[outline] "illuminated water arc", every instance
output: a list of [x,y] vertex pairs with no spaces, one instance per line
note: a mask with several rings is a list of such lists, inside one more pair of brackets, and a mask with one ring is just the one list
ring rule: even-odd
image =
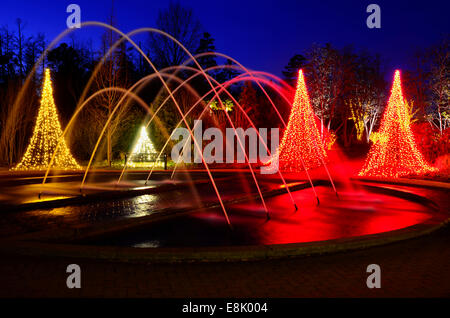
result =
[[[162,79],[160,74],[148,58],[142,51],[139,47],[136,46],[129,36],[133,34],[146,31],[158,33],[165,36],[169,38],[182,48],[190,57],[197,66],[208,82],[217,97],[222,108],[222,109],[226,110],[220,98],[210,80],[205,72],[201,66],[191,53],[176,39],[167,33],[157,29],[151,28],[142,28],[130,32],[130,35],[125,35],[122,33],[120,34],[135,46],[137,50],[141,53],[161,79],[170,96],[173,100],[180,113],[185,124],[189,131],[194,142],[194,145],[201,154],[202,152],[196,141],[182,112],[176,100],[167,85]],[[249,165],[249,168],[255,181],[255,183],[262,200],[264,208],[268,216],[268,211],[264,200],[258,183],[252,167],[247,157],[245,150],[243,150]],[[120,31],[110,26],[105,26],[117,32],[121,32]],[[242,149],[243,148],[242,143],[240,139],[237,139]],[[202,154],[202,160],[206,168],[207,166]],[[226,215],[225,207],[220,199],[220,201]],[[212,175],[207,167],[208,174],[210,174],[212,181]],[[234,124],[230,121],[230,122],[234,129]],[[227,216],[226,216],[229,224],[230,224]],[[214,183],[213,186],[217,189]],[[260,84],[258,85],[262,88]],[[219,198],[221,196],[218,194]]]
[[[80,98],[80,101],[76,108],[78,108],[90,86],[99,68],[116,47],[124,40],[128,40],[148,62],[150,62],[147,57],[142,51],[130,38],[130,36],[143,32],[156,32],[169,38],[186,51],[190,57],[185,63],[187,63],[192,60],[201,68],[195,59],[190,53],[181,43],[171,36],[160,30],[152,28],[143,28],[134,30],[124,35],[120,30],[101,22],[92,21],[89,21],[81,23],[81,27],[90,26],[100,26],[111,30],[122,35],[111,47],[96,66]],[[62,38],[76,29],[67,29],[62,32],[49,44],[44,52],[40,56],[29,75],[24,86],[21,90],[22,91],[29,81],[30,76],[34,73],[36,68],[43,60],[49,50]],[[231,60],[249,73],[251,73],[241,64],[233,58],[224,54],[216,52],[207,52],[205,53],[201,53],[195,56],[200,57],[206,55],[217,55]],[[269,73],[266,73],[274,78],[275,76]],[[17,102],[21,98],[17,98],[15,105]],[[21,93],[19,93],[19,97],[21,97]],[[279,114],[281,121],[283,120]],[[276,108],[277,113],[280,114]],[[282,82],[284,81],[277,78]],[[257,82],[256,78],[254,82]],[[259,86],[263,89],[258,83]]]
[[[144,77],[139,80],[128,89],[128,91],[132,91],[137,86],[142,84],[147,83],[147,81],[151,80],[157,75],[155,74],[151,74]],[[152,112],[150,120],[146,124],[145,128],[148,128],[149,124],[151,123],[158,113],[169,99],[169,95],[154,112]],[[161,71],[170,69],[174,68],[177,68],[177,66],[172,66],[164,69],[160,71],[163,76],[166,76],[176,80],[183,84],[187,81],[182,82],[182,79],[173,74],[168,74]],[[117,184],[120,183],[120,182],[127,167],[127,161],[126,161],[123,168],[121,173],[117,182]],[[194,89],[189,85],[187,85],[188,89],[195,94],[198,98],[200,97]],[[184,87],[185,86],[181,85],[172,91],[175,93],[182,87]],[[165,137],[170,138],[169,134],[165,134],[168,135]],[[142,87],[142,85],[139,89],[139,91]]]
[[[188,79],[181,82],[180,78],[173,74],[161,73],[167,76],[169,76],[176,80],[182,83],[172,91],[175,93],[185,85],[188,85],[189,89],[193,91],[197,96],[197,98],[201,98],[200,97],[192,87],[186,83],[195,76],[202,75],[197,69],[191,68],[197,72],[194,76],[192,76]],[[153,120],[158,113],[169,99],[169,95],[158,107],[151,117],[147,123],[145,127],[146,129],[150,125]],[[132,86],[129,90],[131,90],[141,82],[147,81],[149,78],[154,76],[156,74],[151,74],[141,79]],[[127,162],[125,162],[124,166],[118,179],[117,184],[120,183],[121,180],[127,167]],[[172,69],[180,68],[180,66],[169,66],[159,71],[161,72]],[[160,159],[161,151],[157,158]],[[217,65],[213,68],[219,68]],[[167,136],[169,140],[171,136]],[[147,177],[145,184],[148,180]],[[188,111],[190,112],[192,108]],[[183,115],[186,116],[187,114]]]
[[[158,33],[165,36],[169,38],[176,43],[179,47],[183,49],[196,65],[200,71],[204,76],[206,80],[212,89],[217,98],[222,109],[224,110],[226,109],[222,102],[219,95],[211,82],[208,75],[206,73],[193,55],[185,48],[183,44],[178,41],[177,39],[163,31],[152,28],[142,28],[135,31],[137,32],[146,30],[152,32]],[[180,109],[180,113],[185,124],[191,135],[191,137],[197,150],[201,155],[202,160],[207,167],[207,165],[203,156],[202,149],[198,145],[190,128],[187,122]],[[249,164],[249,168],[255,181],[259,193],[265,210],[268,216],[268,210],[264,200],[258,183],[252,167],[248,159],[244,149],[244,153]],[[169,92],[176,104],[177,104],[175,99],[170,91]],[[241,141],[238,139],[241,148],[243,148]],[[164,81],[164,85],[168,91],[169,89]],[[226,214],[225,209],[222,202],[221,203]],[[210,173],[209,168],[207,168],[209,175]],[[180,107],[177,105],[178,109]],[[233,127],[235,126],[231,123]],[[150,61],[146,58],[150,62]]]
[[[300,158],[309,182],[310,183],[317,201],[318,203],[320,202],[314,186],[310,176],[303,162],[303,158]],[[193,77],[197,76],[199,71],[193,68],[185,66],[177,66],[188,69],[198,73],[188,78],[184,83],[188,81]],[[165,102],[167,102],[168,98],[166,99],[155,112],[154,117],[160,109],[161,109]],[[273,83],[264,79],[265,80],[261,80],[266,84],[270,86],[274,85]],[[226,89],[227,94],[230,95],[237,105],[242,109],[240,105]],[[154,169],[153,166],[146,180],[146,184],[147,183]],[[286,188],[289,189],[283,177],[280,172],[280,175]],[[204,99],[208,95],[213,91],[211,89],[200,101]],[[254,128],[254,126],[251,120],[246,114],[247,113],[243,112],[247,118],[252,124]],[[270,151],[263,141],[267,151],[270,155]],[[276,89],[274,89],[278,92],[283,96],[283,98],[287,99],[287,97],[283,95]],[[291,197],[295,207],[297,207],[291,195]],[[158,156],[158,160],[161,154],[163,150],[162,149]],[[147,125],[148,126],[152,119],[151,118]],[[174,171],[172,172],[172,176],[176,169],[176,165]],[[217,81],[212,78],[211,79],[218,83]],[[122,177],[124,168],[121,174]],[[218,68],[215,66],[211,68]],[[178,90],[178,86],[174,91],[174,93],[177,88]],[[254,80],[251,77],[250,80]],[[169,142],[167,140],[166,144]],[[165,149],[165,145],[164,147],[163,149]],[[120,183],[120,178],[119,181]]]
[[[297,209],[297,207],[288,186],[285,181],[284,177],[280,171],[278,172],[283,182],[286,189],[289,194],[295,208]],[[227,86],[239,81],[245,81],[251,79],[250,77],[245,78],[241,78],[237,77],[227,82]],[[205,98],[211,93],[211,90],[205,94],[201,99],[196,102],[186,114],[186,115],[195,107]],[[222,89],[219,91],[225,90],[240,108],[242,112],[242,108],[240,105],[228,91],[222,86]],[[258,131],[257,132],[258,136],[262,141],[268,153],[270,154],[270,151],[264,141],[261,137]],[[158,160],[161,154],[164,150],[168,143],[170,139],[167,139],[163,147],[158,156]],[[317,200],[318,200],[317,194],[316,194],[313,183],[312,183],[311,179],[309,179]],[[147,182],[151,175],[155,167],[152,167],[146,181]],[[256,128],[251,120],[247,115],[246,117],[249,121],[252,126],[256,129]],[[200,116],[200,118],[202,117],[207,108],[205,108]],[[182,122],[180,121],[177,126]],[[221,86],[219,84],[217,87]],[[195,130],[196,125],[194,125]]]
[[[138,86],[139,86],[135,92],[136,95],[149,81],[153,80],[156,76],[155,72],[142,78],[132,85],[127,91],[132,91]],[[181,83],[183,81],[179,77],[173,74],[166,73],[162,73],[163,76],[167,76]],[[128,163],[128,160],[126,160],[118,180],[115,185],[115,188],[120,182],[121,178],[122,178]],[[162,107],[164,103],[162,103],[155,112],[151,112],[152,118],[151,116],[152,121]],[[189,89],[189,91],[193,93],[198,97],[199,97],[198,93],[188,84],[184,86]],[[160,72],[174,68],[178,66],[171,66],[161,70]],[[165,137],[170,138],[169,134],[168,134],[166,129],[164,128],[163,132],[165,132]],[[189,181],[192,181],[192,177],[188,174]],[[159,121],[157,121],[158,126],[163,127]],[[177,91],[175,90],[172,92],[174,93]],[[148,126],[148,122],[147,124],[146,129]],[[166,102],[169,98],[168,96]],[[197,193],[196,197],[199,195]]]
[[[186,86],[188,81],[199,75],[202,75],[198,70],[190,67],[184,67],[195,71],[197,73],[186,80],[185,80],[177,87],[173,90],[173,93],[177,92],[179,88],[180,90],[185,84]],[[167,97],[156,110],[152,116],[149,120],[146,125],[146,129],[150,125],[154,118],[157,114],[162,108],[169,99],[169,97]],[[125,164],[120,175],[118,180],[117,183],[120,183],[127,165],[126,162]],[[166,68],[162,70],[161,71],[174,68],[180,68],[180,66],[172,66]],[[209,70],[217,68],[221,68],[221,66],[215,66],[208,69],[206,70]],[[186,116],[195,107],[191,107],[187,113],[184,115]],[[158,154],[157,160],[158,160],[162,151]],[[199,102],[203,101],[204,98],[201,98]],[[147,177],[146,182],[146,184],[149,178],[150,177]],[[212,90],[210,90],[208,94],[212,92]],[[176,77],[177,81],[180,78]],[[176,125],[178,126],[181,122],[180,122]],[[200,98],[198,94],[197,93],[198,98]],[[150,175],[153,170],[153,168],[150,173]],[[198,104],[196,102],[195,106]],[[169,141],[170,137],[170,135],[168,139]]]
[[[158,72],[154,67],[149,59],[135,43],[131,40],[130,36],[143,32],[156,32],[169,38],[182,48],[191,57],[186,63],[191,60],[195,62],[212,87],[213,87],[199,64],[189,51],[177,40],[163,31],[152,28],[143,28],[134,30],[124,35],[120,30],[100,22],[90,21],[81,23],[81,26],[100,26],[111,30],[122,35],[109,49],[107,53],[102,58],[100,62],[96,66],[87,84],[84,89],[77,107],[77,109],[85,96],[92,82],[101,66],[106,59],[123,40],[128,40],[149,63],[155,71],[155,72],[159,78]],[[73,31],[72,29],[67,29],[60,34],[48,47],[46,51],[41,56],[35,66],[36,67],[43,59],[47,52],[60,38]],[[243,69],[249,72],[244,66],[234,59],[226,55],[219,53],[215,53],[214,54],[228,58],[236,63]],[[258,82],[258,84],[265,93],[274,107],[276,108],[272,101],[270,99],[267,94]],[[208,53],[199,54],[199,56],[208,54]],[[168,89],[166,83],[162,84]],[[221,100],[219,98],[220,104],[222,104]],[[64,136],[67,130],[65,128]],[[169,97],[174,97],[169,94]],[[277,109],[276,112],[280,115]],[[52,157],[51,164],[54,158]],[[47,171],[46,176],[47,178],[48,173]],[[59,141],[57,147],[59,147]]]
[[[166,37],[170,39],[186,52],[186,53],[190,58],[184,63],[188,63],[191,61],[193,61],[202,73],[215,94],[220,103],[222,108],[224,109],[222,102],[210,80],[197,60],[184,46],[184,45],[175,38],[169,34],[160,30],[153,28],[144,27],[144,28],[135,29],[122,37],[126,38],[130,43],[134,43],[130,37],[136,34],[143,32],[152,32],[157,33]],[[250,75],[260,88],[269,100],[280,119],[286,128],[286,124],[284,120],[272,100],[264,89],[258,81],[251,74],[251,72],[235,59],[227,55],[221,53],[215,52],[210,52],[216,55],[229,59],[239,66]],[[148,62],[151,63],[147,56],[139,49],[137,48]],[[199,56],[205,55],[207,54],[211,54],[207,52],[196,55]],[[166,84],[163,85],[167,86]]]
[[[256,187],[259,195],[261,199],[265,212],[266,210],[267,217],[269,217],[269,213],[260,187],[255,174],[253,168],[242,144],[242,142],[238,137],[238,141],[242,149],[250,170]],[[198,70],[191,68],[189,68],[197,72],[196,74],[190,77],[190,79],[202,74]],[[179,89],[183,87],[183,86],[189,79],[188,79],[181,85],[176,88],[173,92],[174,94],[177,89]],[[150,176],[154,168],[154,164],[147,178],[145,183],[147,183]],[[228,115],[228,119],[234,130],[235,130],[234,124],[233,124],[231,120]],[[164,104],[167,100],[168,99],[166,99],[163,104],[161,104],[157,111],[159,111]],[[158,161],[160,157],[163,150],[162,149],[158,156],[157,161]],[[184,114],[182,120],[185,120],[186,114]],[[154,118],[152,117],[147,125],[148,126],[151,121]],[[120,177],[123,175],[123,171],[125,170],[125,166]],[[167,140],[167,141],[165,147],[167,143],[170,139],[170,136]],[[201,150],[201,155],[203,158],[203,153]],[[203,98],[198,100],[201,102]],[[192,110],[195,107],[191,107]],[[184,67],[187,68],[189,67]]]
[[[235,59],[225,54],[217,52],[206,52],[197,54],[193,56],[189,53],[189,51],[182,46],[176,39],[163,31],[153,28],[141,28],[130,31],[126,35],[126,37],[122,37],[117,40],[110,48],[105,54],[102,59],[97,65],[102,64],[106,57],[110,55],[122,42],[135,35],[140,33],[147,32],[154,32],[167,37],[173,41],[187,52],[190,57],[179,66],[190,64],[191,61],[195,61],[196,59],[204,56],[213,55],[220,56],[224,58],[228,59],[232,61],[239,66],[235,69],[240,69],[250,74],[256,73],[256,71],[251,71],[246,68],[240,63]],[[276,80],[289,89],[292,90],[292,87],[280,78],[270,73],[257,71],[260,73],[272,78]],[[258,83],[258,79],[254,77],[254,82]],[[227,67],[231,66],[234,67],[234,65],[225,65],[222,67]],[[82,26],[90,24],[87,22],[82,24]],[[278,114],[282,122],[283,120],[280,114]],[[264,92],[264,89],[259,85],[259,86]],[[164,68],[166,69],[171,68],[172,67]],[[266,96],[270,99],[266,93]],[[275,107],[273,103],[271,105]],[[160,70],[163,71],[164,69]]]
[[[88,26],[98,26],[106,28],[111,30],[123,36],[113,44],[106,54],[102,57],[101,61],[97,64],[86,85],[76,107],[77,110],[74,115],[70,119],[68,124],[64,130],[61,139],[65,136],[73,121],[76,116],[83,107],[80,106],[84,99],[87,92],[90,87],[93,80],[98,72],[100,67],[106,59],[121,42],[126,39],[135,47],[138,51],[151,65],[155,71],[154,75],[158,76],[158,72],[153,66],[150,61],[147,57],[137,45],[127,36],[117,29],[101,22],[91,21],[81,23],[81,27]],[[49,44],[44,52],[40,56],[29,75],[26,82],[23,87],[26,86],[31,76],[35,71],[36,67],[41,63],[49,50],[62,38],[68,34],[74,31],[74,29],[67,29],[62,32]],[[42,185],[44,185],[48,176],[49,170],[54,160],[55,151],[51,159],[45,174]],[[59,140],[55,149],[58,149],[60,143]],[[16,104],[19,99],[16,99]],[[158,32],[162,34],[165,32]],[[83,106],[86,104],[85,102]]]
[[[181,85],[176,88],[173,92],[175,92],[183,86],[188,81],[199,75],[201,75],[199,71],[193,68],[184,66],[177,66],[185,69],[189,69],[197,73],[193,75],[189,78],[184,81]],[[207,94],[200,99],[199,99],[197,103],[193,105],[189,111],[189,112],[200,102],[208,95],[213,91],[211,89]],[[153,116],[155,116],[164,105],[167,101],[167,97],[166,99],[159,107],[155,112]],[[240,108],[242,111],[242,107],[240,105],[233,97],[228,91],[226,91]],[[207,69],[207,71],[223,67],[221,66],[214,66],[212,67]],[[153,118],[152,118],[148,121],[146,128],[150,124]],[[250,118],[247,115],[247,119],[251,122],[254,128],[254,125]],[[235,78],[236,79],[246,74],[241,74],[241,75]],[[232,85],[234,82],[238,82],[238,80],[236,80],[231,82]],[[269,149],[266,147],[267,151],[270,153]],[[146,181],[148,181],[149,177],[148,176]],[[212,78],[211,77],[215,82],[219,83]],[[163,152],[161,151],[159,155]],[[149,175],[150,177],[151,173],[151,171]],[[229,67],[233,67],[231,66],[226,66]],[[263,142],[265,145],[264,141]]]
[[213,54],[230,60],[242,68],[245,72],[249,74],[252,79],[259,87],[263,92],[275,111],[285,127],[286,127],[286,123],[285,122],[274,103],[265,90],[256,78],[254,78],[254,77],[250,71],[235,59],[225,54],[217,52],[204,52],[206,53],[197,54],[200,56],[205,55],[209,55]]
[[[176,100],[173,96],[170,89],[162,78],[158,71],[150,60],[135,42],[131,40],[128,36],[116,28],[101,22],[90,21],[88,22],[84,22],[80,25],[85,26],[94,25],[103,27],[113,31],[119,34],[123,37],[127,39],[129,43],[133,45],[149,64],[160,79],[163,85],[173,100],[175,105],[181,116],[183,115],[182,111]],[[207,164],[202,157],[202,161],[207,171],[215,191],[218,197],[221,207],[223,211],[228,224],[231,226],[227,213],[219,192],[216,185],[209,168]],[[192,54],[178,41],[174,38],[162,31],[156,29],[148,28],[147,29],[164,35],[170,38],[186,51],[192,58]],[[48,171],[52,163],[53,163],[55,151],[49,164],[48,168],[46,172],[46,176],[48,175]],[[69,29],[62,32],[58,38],[58,39],[67,33],[73,31]],[[193,134],[186,122],[185,123],[193,139]],[[195,140],[194,139],[194,144],[197,149],[201,149]],[[41,56],[37,62],[42,61],[43,54],[48,52],[46,50]],[[194,61],[201,70],[202,68],[198,63],[194,58]],[[88,83],[92,83],[92,75]],[[59,140],[56,148],[57,150],[59,146]],[[56,43],[56,38],[52,43],[52,44]],[[37,63],[32,69],[35,70]],[[29,81],[29,75],[26,80]],[[65,130],[67,132],[67,126]]]
[[[91,100],[104,93],[105,92],[113,90],[123,92],[137,99],[139,103],[140,98],[132,93],[127,92],[125,89],[118,87],[111,87],[109,88],[104,88],[92,94],[89,98],[85,100],[82,104],[75,112],[72,116],[58,141],[56,148],[57,149],[59,145],[61,140],[63,139],[65,134],[72,123],[77,117],[78,115]],[[56,150],[55,151],[51,159],[44,176],[42,183],[42,185],[44,185],[48,176],[50,169],[52,162],[53,164],[54,157]],[[147,111],[151,112],[151,110],[144,101],[143,103],[143,107],[147,109]],[[39,197],[41,194],[40,192]],[[84,177],[83,180],[84,182]]]
[[[311,178],[302,158],[300,160],[304,169],[318,204],[320,201],[314,186]],[[287,97],[275,87],[273,83],[264,79],[258,79],[267,85],[270,86],[288,102],[289,102]],[[255,129],[256,129],[252,121],[245,112],[240,105],[228,91],[229,90],[225,90],[226,92],[239,107],[243,113]],[[192,71],[197,73],[192,76],[185,81],[182,85],[194,77],[198,75],[198,70],[187,66],[177,66],[184,69],[188,69]],[[224,66],[214,66],[206,70],[211,70],[222,67]],[[155,116],[159,110],[167,100],[167,98],[155,112]],[[172,178],[176,170],[178,162],[177,162],[172,173],[171,178]],[[283,177],[280,172],[280,175],[286,188],[288,188],[286,183]],[[212,77],[210,77],[213,81],[220,85],[221,84]],[[270,156],[270,152],[264,141],[263,142]],[[153,167],[149,175],[146,180],[147,182],[154,168]],[[254,76],[250,77],[250,81],[254,81]],[[235,67],[232,65],[225,65],[225,67]],[[293,202],[297,210],[297,207],[291,195],[291,197]],[[235,78],[245,75],[247,73],[244,73]],[[251,73],[261,73],[256,71]],[[146,127],[150,124],[151,120],[150,120]],[[207,93],[207,94],[211,93],[211,90]],[[259,137],[259,131],[258,135]]]
[[[181,68],[190,70],[195,72],[196,74],[193,75],[184,81],[181,85],[174,89],[173,91],[174,93],[179,89],[183,87],[179,87],[187,84],[186,83],[196,77],[203,74],[198,71],[197,69],[187,66],[172,66],[165,69],[178,68]],[[208,71],[216,69],[221,69],[225,67],[239,69],[239,68],[233,65],[217,65],[219,66],[215,66],[205,69],[205,71]],[[158,108],[155,112],[155,113],[154,117],[159,111],[162,106],[168,101],[169,97],[166,97],[166,98]],[[148,127],[152,120],[151,118],[148,123],[147,122],[146,127]],[[258,71],[253,71],[253,73],[261,73]],[[238,77],[243,75],[247,75],[244,73],[236,77]],[[212,88],[209,92],[210,93],[212,92]],[[213,76],[210,78],[214,80]],[[281,96],[281,94],[283,93],[279,92]],[[286,100],[288,99],[285,96]]]
[[[138,51],[142,54],[156,72],[156,70],[151,62],[134,42],[128,37],[122,33],[118,30],[105,24],[97,22],[87,22],[83,25],[96,25],[103,26],[121,34],[125,38],[136,47]],[[191,56],[200,69],[202,73],[206,75],[196,60],[192,56],[177,40],[161,31],[156,29],[146,28],[145,30],[156,32],[162,34],[171,38]],[[171,93],[165,82],[161,79],[164,85],[168,91],[171,98],[172,98],[180,113],[182,113],[180,108],[177,102]],[[214,182],[208,168],[202,157],[202,160],[212,180],[210,181]],[[206,78],[213,90],[217,94],[217,93],[208,78]],[[223,105],[220,98],[217,96],[222,107],[223,109]],[[196,144],[194,139],[194,143],[197,148],[200,148]],[[158,77],[161,77],[159,73],[158,72]],[[193,131],[190,131],[191,136]],[[186,124],[189,130],[190,130],[188,125]],[[267,93],[265,93],[268,98]],[[276,109],[276,110],[278,114],[278,110]],[[214,184],[215,189],[217,189]],[[224,210],[223,203],[222,205]],[[220,194],[219,199],[220,201]]]
[[[260,139],[263,143],[269,155],[271,155],[270,151],[264,141],[260,136],[258,131],[254,125],[252,120],[248,116],[241,106],[239,102],[235,100],[235,98],[224,87],[220,92],[223,90],[228,94],[235,104],[239,106],[239,108],[246,118],[256,131]],[[312,189],[318,204],[320,201],[309,173],[305,166],[304,161],[302,157],[300,157],[300,160]],[[273,83],[264,79],[260,79],[263,83],[270,86],[284,98],[287,99],[287,97],[283,94],[273,87]],[[235,77],[236,81],[244,81],[249,80],[253,81],[254,77],[250,77],[242,79],[240,76]],[[283,176],[280,171],[278,171],[283,182],[286,188],[288,189],[287,185]],[[218,84],[218,88],[223,86],[213,78],[210,78]],[[291,194],[289,190],[288,191],[290,195],[296,209],[297,207]],[[177,166],[176,164],[172,173],[172,178]],[[231,83],[234,83],[234,78]],[[241,74],[245,76],[245,73]]]
[[[154,114],[155,114],[148,105],[144,102],[134,93],[132,91],[135,87],[148,80],[158,75],[154,73],[147,76],[143,78],[138,81],[132,86],[127,90],[126,89],[125,93],[114,108],[112,113],[109,116],[104,126],[100,135],[97,140],[96,145],[91,156],[87,169],[82,182],[81,187],[82,188],[89,169],[94,156],[98,146],[102,138],[105,131],[113,117],[115,112],[125,99],[129,95],[136,98],[139,103],[144,103],[147,112],[151,114],[153,119],[155,117]],[[178,78],[171,74],[162,74],[165,76],[176,78]],[[168,133],[166,131],[166,136],[170,137]],[[87,103],[83,103],[83,107],[84,105]],[[82,108],[80,106],[80,111]]]
[[92,152],[89,162],[87,166],[80,186],[80,190],[83,188],[85,180],[89,171],[92,162],[104,133],[106,130],[116,111],[124,99],[128,97],[129,96],[133,98],[142,106],[149,112],[151,112],[151,110],[145,102],[139,97],[135,94],[122,88],[115,88],[111,90],[117,90],[125,93],[114,108],[107,120],[103,128]]
[[[268,99],[277,113],[285,128],[287,127],[287,125],[270,97],[265,90],[260,84],[258,81],[256,81],[258,86],[259,86],[264,93],[265,95]],[[248,72],[248,70],[241,64],[238,61],[231,57],[221,53],[215,52],[204,52],[206,53],[199,54],[199,56],[206,55],[210,55],[212,54],[224,57],[225,58],[229,59],[240,66],[241,67]],[[338,197],[338,193],[335,186],[326,164],[322,157],[321,159],[322,163],[324,167],[329,178],[335,193]],[[284,99],[285,98],[286,100],[286,98],[283,93],[282,95]],[[290,101],[286,101],[289,103],[290,105]],[[318,145],[315,146],[318,148]],[[249,76],[253,77],[252,75]],[[305,170],[306,172],[306,167]]]
[[[120,34],[128,40],[142,55],[144,57],[160,79],[163,85],[171,97],[175,105],[181,116],[184,116],[182,111],[177,101],[174,97],[171,90],[169,88],[159,72],[150,60],[138,46],[125,34],[119,30],[111,26],[101,23],[95,22],[106,27]],[[217,195],[228,225],[232,226],[231,225],[229,218],[217,187],[213,178],[210,170],[206,162],[202,156],[202,161],[207,171],[215,191]],[[155,29],[147,28],[147,29],[164,35],[170,38],[180,46],[186,53],[192,57],[192,54],[177,40],[171,36],[164,32]],[[189,126],[184,117],[182,118],[194,142],[194,145],[201,154],[201,149],[194,137],[193,133]],[[206,75],[197,61],[193,59],[201,71]],[[209,83],[209,79],[207,79]]]
[[[220,89],[219,93],[223,91],[223,90],[229,95],[233,102],[237,105],[248,121],[255,130],[260,140],[263,144],[270,157],[271,153],[270,150],[265,142],[261,137],[259,132],[256,128],[253,122],[243,109],[240,104],[224,86],[214,79],[212,78],[213,81],[216,82],[221,89]],[[296,210],[298,209],[294,199],[284,178],[281,171],[277,170],[278,173],[285,187]],[[254,77],[242,78],[239,76],[231,80],[230,79],[228,86],[236,82],[241,81],[252,80]],[[314,194],[319,203],[319,199],[312,181],[305,167],[306,173]],[[223,110],[226,114],[229,121],[232,126],[235,133],[237,132],[234,125],[226,110]],[[246,158],[250,164],[245,150],[240,142],[242,151],[243,151]],[[172,175],[176,172],[176,166],[175,165]],[[236,140],[240,141],[240,137]],[[301,159],[302,163],[304,161]],[[194,127],[195,130],[195,124]]]

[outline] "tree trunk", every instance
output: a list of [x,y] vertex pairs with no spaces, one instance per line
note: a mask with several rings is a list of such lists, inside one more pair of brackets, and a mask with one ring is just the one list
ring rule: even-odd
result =
[[[111,154],[112,150],[111,141],[111,124],[109,121],[107,129],[107,163],[110,168],[111,166]],[[110,118],[111,114],[111,103],[110,106],[108,108],[108,119]]]

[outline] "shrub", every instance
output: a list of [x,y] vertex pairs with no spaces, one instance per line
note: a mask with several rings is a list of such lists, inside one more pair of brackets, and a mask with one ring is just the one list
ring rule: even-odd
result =
[[434,163],[438,157],[449,154],[450,150],[450,129],[444,130],[443,135],[439,134],[439,130],[433,127],[427,122],[423,122],[421,123],[416,123],[412,124],[412,129],[415,139],[417,145],[419,149],[429,163]]

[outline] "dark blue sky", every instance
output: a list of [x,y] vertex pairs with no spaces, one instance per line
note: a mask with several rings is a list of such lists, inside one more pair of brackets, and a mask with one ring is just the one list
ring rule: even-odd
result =
[[[449,1],[381,1],[377,0],[365,1],[322,1],[288,0],[271,1],[267,0],[180,0],[181,4],[191,7],[206,31],[210,32],[216,40],[216,50],[232,56],[249,68],[268,71],[278,75],[294,53],[301,53],[313,43],[324,43],[329,42],[339,47],[349,44],[380,54],[386,59],[388,68],[403,68],[407,65],[408,59],[416,49],[425,47],[437,42],[443,34],[449,33],[449,18],[450,8]],[[29,35],[40,31],[45,33],[47,39],[51,39],[64,29],[67,16],[66,8],[69,3],[80,4],[82,12],[82,21],[92,20],[105,21],[110,7],[111,0],[58,0],[52,1],[38,0],[2,1],[0,12],[0,25],[7,24],[10,28],[14,27],[15,20],[18,16],[27,23],[25,31]],[[123,1],[115,0],[118,27],[125,33],[135,28],[147,26],[154,27],[158,10],[168,6],[169,1],[147,0],[131,0]],[[381,6],[381,29],[368,29],[366,25],[366,6],[372,2]],[[97,38],[97,32],[90,29],[77,31],[81,38],[92,36]]]

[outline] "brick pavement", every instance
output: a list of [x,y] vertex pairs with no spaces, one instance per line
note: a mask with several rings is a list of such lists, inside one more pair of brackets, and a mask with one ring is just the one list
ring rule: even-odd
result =
[[[450,297],[450,227],[448,226],[427,236],[397,243],[358,251],[328,255],[291,259],[236,263],[147,264],[116,263],[88,260],[64,259],[52,259],[0,256],[0,297],[212,297],[406,297]],[[65,285],[66,276],[65,269],[70,262],[80,264],[82,271],[82,288],[78,290],[68,290]],[[372,263],[380,264],[382,273],[381,280],[382,288],[377,290],[367,288],[365,282],[367,277],[366,266]]]

